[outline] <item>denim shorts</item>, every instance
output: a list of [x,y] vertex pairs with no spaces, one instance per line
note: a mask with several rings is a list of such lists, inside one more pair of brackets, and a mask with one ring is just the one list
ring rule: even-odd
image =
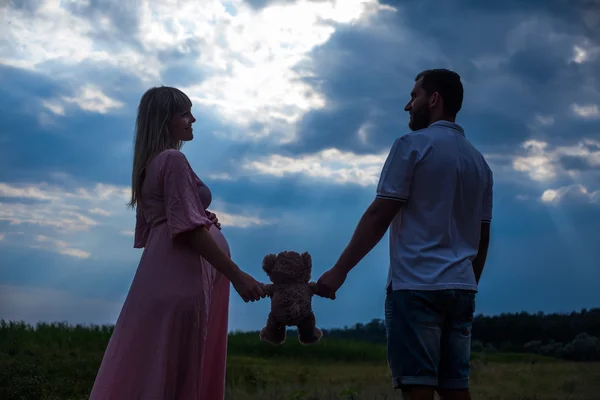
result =
[[410,290],[388,290],[385,303],[385,320],[387,336],[387,353],[388,363],[392,376],[394,388],[401,389],[412,386],[430,386],[442,389],[469,389],[471,332],[475,306],[475,292],[466,290],[446,290],[432,291]]

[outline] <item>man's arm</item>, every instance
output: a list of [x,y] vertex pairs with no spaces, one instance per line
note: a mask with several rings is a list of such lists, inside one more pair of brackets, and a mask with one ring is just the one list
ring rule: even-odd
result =
[[415,167],[419,159],[419,153],[413,144],[409,135],[396,139],[384,164],[377,187],[375,199],[362,216],[349,243],[334,266],[323,274],[317,282],[317,291],[320,296],[335,299],[335,293],[343,284],[347,275],[373,248],[379,242],[402,207],[408,201]]
[[490,222],[482,222],[481,227],[481,232],[479,246],[477,255],[472,263],[476,281],[478,284],[486,261],[489,244],[490,236]]
[[488,167],[487,185],[483,195],[482,214],[481,229],[479,246],[477,255],[473,261],[473,267],[476,281],[478,284],[486,261],[490,237],[490,227],[492,219],[493,209],[493,171]]
[[350,242],[335,265],[334,269],[347,273],[358,264],[361,259],[368,254],[381,239],[401,207],[408,201],[415,166],[419,157],[419,153],[413,144],[410,135],[405,135],[395,140],[382,169],[381,175],[377,187],[377,194],[376,198],[362,216]]
[[403,202],[398,200],[381,198],[377,197],[370,205],[361,218],[357,226],[349,243],[342,253],[335,265],[334,268],[343,272],[346,274],[356,266],[377,244],[381,239],[387,230],[393,219],[400,210]]

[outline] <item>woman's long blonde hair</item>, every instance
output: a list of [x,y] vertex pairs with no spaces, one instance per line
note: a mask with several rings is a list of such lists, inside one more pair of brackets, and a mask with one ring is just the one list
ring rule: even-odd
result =
[[174,114],[182,112],[191,107],[191,102],[187,95],[177,88],[163,86],[152,88],[146,91],[141,98],[136,119],[132,176],[131,199],[127,206],[134,208],[139,204],[142,183],[146,165],[154,156],[167,149],[181,149],[183,142],[173,138],[168,130],[168,124]]

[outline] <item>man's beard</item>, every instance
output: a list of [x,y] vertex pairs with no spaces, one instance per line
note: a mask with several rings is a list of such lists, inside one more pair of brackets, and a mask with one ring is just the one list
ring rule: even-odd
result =
[[428,107],[424,107],[417,111],[412,113],[412,118],[409,122],[409,128],[413,131],[415,131],[427,128],[429,126],[430,116],[430,111]]

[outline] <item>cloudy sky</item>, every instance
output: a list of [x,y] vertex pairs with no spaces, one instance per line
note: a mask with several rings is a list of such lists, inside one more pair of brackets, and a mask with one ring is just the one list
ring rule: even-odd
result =
[[[485,2],[470,0],[379,1],[375,0],[317,1],[49,0],[12,0],[0,4],[0,216],[0,318],[33,322],[40,320],[79,323],[115,323],[142,252],[133,248],[134,214],[126,208],[129,190],[134,120],[139,97],[152,85],[176,85],[194,100],[196,139],[182,148],[196,171],[214,193],[212,208],[219,216],[236,261],[257,279],[267,280],[260,266],[264,254],[285,250],[308,251],[313,255],[314,280],[334,263],[352,234],[363,211],[373,199],[381,167],[393,140],[408,131],[405,106],[416,74],[423,69],[439,67],[453,68],[462,76],[466,99],[458,120],[469,138],[486,156],[495,173],[495,204],[490,253],[480,288],[476,312],[488,314],[525,311],[565,312],[600,306],[600,246],[596,236],[600,218],[600,1],[548,0]],[[322,327],[342,326],[382,317],[388,260],[387,235],[351,274],[335,301],[314,298],[317,322]],[[245,304],[232,292],[230,329],[259,329],[265,324],[270,302]]]

